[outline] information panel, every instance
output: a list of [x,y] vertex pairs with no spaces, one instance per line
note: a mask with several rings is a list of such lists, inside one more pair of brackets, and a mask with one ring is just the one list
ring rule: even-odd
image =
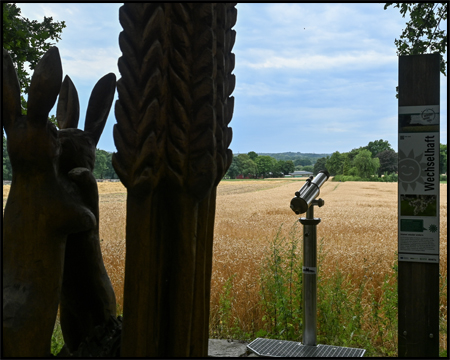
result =
[[398,195],[398,218],[399,234],[398,247],[399,261],[409,261],[439,263],[439,257],[439,159],[440,145],[439,122],[439,104],[429,106],[407,106],[399,107],[398,172],[399,176]]

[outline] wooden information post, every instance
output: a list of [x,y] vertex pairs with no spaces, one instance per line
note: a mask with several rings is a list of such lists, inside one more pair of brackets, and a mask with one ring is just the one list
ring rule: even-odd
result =
[[440,93],[440,55],[436,54],[405,56],[399,56],[399,112],[398,145],[399,149],[398,216],[398,357],[439,357],[439,351],[439,156],[440,140],[439,115]]

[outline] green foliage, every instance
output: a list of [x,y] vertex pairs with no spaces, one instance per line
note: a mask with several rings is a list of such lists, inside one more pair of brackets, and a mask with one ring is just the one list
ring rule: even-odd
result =
[[239,173],[245,176],[253,177],[257,172],[257,165],[256,161],[253,161],[248,154],[238,154],[236,158],[237,165],[239,170]]
[[378,170],[378,175],[380,175],[387,172],[390,173],[399,171],[398,170],[398,155],[395,151],[391,149],[388,149],[377,153],[376,157],[378,158],[380,162],[380,166]]
[[218,338],[232,338],[234,333],[233,328],[235,327],[231,317],[232,313],[232,305],[234,301],[233,288],[233,281],[236,274],[232,274],[226,281],[223,287],[223,291],[219,298],[219,323],[217,327],[217,334],[216,334]]
[[351,169],[352,163],[348,154],[349,153],[344,153],[341,155],[342,161],[342,174],[345,175],[349,175]]
[[384,151],[389,150],[393,151],[392,147],[391,146],[388,141],[385,141],[381,139],[369,142],[367,146],[366,146],[361,149],[366,149],[370,151],[372,153],[372,157],[375,157],[380,153]]
[[300,165],[295,163],[298,160],[310,160],[312,164],[304,164],[306,165],[310,165],[314,164],[317,159],[331,155],[329,154],[318,154],[312,153],[290,152],[285,152],[283,153],[259,153],[259,155],[265,155],[270,156],[276,159],[277,160],[290,160],[294,161],[294,165]]
[[49,118],[48,116],[48,120],[55,125],[55,126],[58,130],[59,128],[57,121],[56,116],[52,115]]
[[[30,20],[21,16],[21,9],[14,3],[2,3],[3,15],[2,30],[3,28],[3,46],[9,53],[11,57],[19,79],[22,93],[28,93],[28,89],[31,81],[31,77],[25,69],[26,62],[33,71],[43,54],[55,44],[52,40],[56,42],[61,39],[60,35],[62,31],[66,26],[64,21],[53,21],[53,17],[44,17],[43,21]],[[22,95],[22,105],[27,105]]]
[[447,145],[441,144],[440,145],[440,155],[439,162],[440,174],[442,174],[447,173],[448,169],[447,156]]
[[[328,344],[344,346],[349,346],[356,330],[358,336],[361,329],[361,324],[359,320],[361,317],[361,312],[353,316],[351,309],[350,294],[348,290],[351,286],[351,282],[348,276],[344,276],[338,267],[332,277],[328,279],[319,278],[317,286],[318,296],[318,314],[317,321],[319,326],[318,333],[318,342]],[[358,293],[362,293],[361,289],[358,289]],[[354,321],[358,318],[358,321]]]
[[364,149],[363,147],[359,147],[359,148],[352,149],[350,152],[343,154],[347,154],[348,157],[352,165],[354,159],[359,153],[362,149]]
[[379,180],[377,181],[390,182],[398,182],[398,174],[396,173],[390,173],[385,172],[382,177],[376,178]]
[[260,291],[262,308],[265,314],[262,319],[265,325],[263,330],[266,336],[277,339],[300,341],[302,317],[302,262],[299,254],[300,240],[297,235],[298,222],[296,222],[290,232],[289,238],[280,236],[281,227],[269,246],[270,250],[263,262],[261,269],[261,284]]
[[440,23],[447,20],[448,3],[444,3],[386,3],[384,7],[385,10],[392,5],[396,8],[400,8],[400,12],[403,18],[409,13],[410,19],[406,24],[406,28],[403,29],[399,39],[395,39],[395,43],[398,55],[414,55],[439,52],[440,56],[440,69],[442,74],[446,75],[446,71],[447,63],[442,55],[446,53],[448,39],[446,30],[440,30]]
[[[262,153],[258,154],[251,150],[248,154],[239,154],[234,156],[231,164],[224,178],[229,179],[233,179],[240,175],[251,178],[258,177],[282,177],[296,170],[313,171],[312,165],[325,154],[296,153],[292,152],[282,153]],[[317,173],[320,170],[325,170],[324,166],[321,167],[319,162]],[[310,166],[312,167],[305,168],[305,166]]]
[[329,157],[318,159],[314,166],[314,172],[315,176],[321,170],[328,170],[332,175],[356,176],[363,178],[376,174],[378,171],[378,175],[386,171],[391,172],[397,171],[397,154],[391,147],[388,141],[380,139],[369,143],[367,146],[354,149],[345,153],[335,152]]
[[313,165],[313,163],[311,159],[307,158],[299,158],[294,161],[294,165],[298,165],[305,166]]
[[276,163],[276,159],[266,155],[259,155],[255,160],[255,162],[257,166],[257,172],[258,176],[261,176],[265,178],[272,174],[273,169],[274,171],[274,166]]
[[344,159],[341,154],[340,152],[336,151],[331,156],[326,162],[326,168],[330,173],[331,175],[342,174],[343,168]]
[[360,177],[364,178],[368,178],[372,175],[376,174],[379,167],[380,167],[380,163],[379,158],[372,158],[372,153],[366,149],[362,149],[354,159],[353,163],[357,170]]
[[94,169],[93,174],[96,179],[117,179],[118,177],[112,165],[112,153],[100,149],[96,149],[96,156]]
[[224,178],[228,178],[235,179],[239,174],[239,168],[237,162],[237,157],[235,156],[233,156],[231,165],[230,166],[226,173]]
[[7,144],[4,132],[3,133],[2,151],[2,155],[3,175],[3,180],[11,180],[12,178],[12,169],[9,157],[7,150]]
[[327,157],[319,158],[314,165],[313,172],[314,175],[316,175],[322,170],[327,170],[326,167],[326,163],[329,158],[328,155]]
[[355,175],[337,175],[333,177],[332,181],[337,181],[341,182],[350,181],[361,181],[382,182],[397,182],[398,180],[398,174],[394,173],[390,174],[386,173],[379,177],[377,176],[372,176],[367,178],[363,178],[359,176]]
[[63,337],[61,326],[58,318],[55,323],[55,324],[51,340],[51,354],[55,356],[60,352],[65,343]]
[[357,168],[353,166],[353,168],[352,166],[348,172],[348,175],[351,176],[357,176],[358,172]]
[[254,161],[258,155],[256,152],[252,151],[251,150],[248,154],[248,155],[250,158],[250,159]]
[[282,160],[278,160],[273,168],[272,175],[273,173],[273,177],[281,177],[285,175],[287,175],[295,170],[295,167],[293,161],[289,160],[286,161]]

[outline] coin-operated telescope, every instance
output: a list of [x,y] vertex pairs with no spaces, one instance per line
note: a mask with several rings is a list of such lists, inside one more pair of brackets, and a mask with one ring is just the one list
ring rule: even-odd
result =
[[322,207],[325,201],[321,199],[315,199],[319,196],[321,186],[327,181],[330,175],[326,169],[318,173],[316,177],[310,176],[300,190],[295,193],[295,197],[291,201],[290,208],[297,214],[302,214],[306,212],[306,217],[298,219],[303,226],[303,280],[302,284],[303,288],[303,344],[310,346],[316,346],[317,328],[317,237],[317,226],[322,219],[314,217],[314,206]]
[[[307,179],[305,183],[301,189],[295,193],[295,197],[291,201],[290,207],[297,215],[305,213],[311,205],[313,201],[319,196],[320,192],[320,187],[327,181],[330,176],[329,172],[325,170],[321,170],[314,179],[312,175]],[[319,207],[323,205],[323,203],[318,205]],[[319,199],[320,202],[324,200]]]
[[318,197],[320,193],[320,189],[330,176],[327,170],[318,172],[317,177],[310,176],[306,181],[304,185],[299,191],[295,192],[295,197],[291,200],[290,207],[297,215],[302,214],[306,212],[306,217],[299,218],[299,222],[303,225],[303,255],[302,278],[302,297],[303,309],[302,325],[303,329],[302,342],[300,343],[275,339],[258,338],[246,346],[252,351],[261,356],[275,357],[279,356],[286,357],[363,357],[365,350],[361,349],[335,346],[331,345],[317,344],[317,230],[317,226],[322,220],[314,217],[314,206],[322,207],[325,201]]

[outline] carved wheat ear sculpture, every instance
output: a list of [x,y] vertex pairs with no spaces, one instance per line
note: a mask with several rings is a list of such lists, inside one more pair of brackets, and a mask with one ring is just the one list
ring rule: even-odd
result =
[[123,55],[119,60],[119,69],[122,76],[117,83],[119,98],[115,107],[117,122],[114,128],[114,139],[118,151],[113,156],[113,166],[127,190],[127,211],[124,316],[121,350],[121,356],[207,356],[210,288],[216,187],[231,163],[232,154],[228,147],[231,141],[231,130],[228,126],[233,113],[233,99],[230,95],[234,88],[234,59],[231,53],[235,36],[232,29],[236,20],[235,4],[217,3],[126,3],[120,9],[119,18],[124,30],[118,38]]

